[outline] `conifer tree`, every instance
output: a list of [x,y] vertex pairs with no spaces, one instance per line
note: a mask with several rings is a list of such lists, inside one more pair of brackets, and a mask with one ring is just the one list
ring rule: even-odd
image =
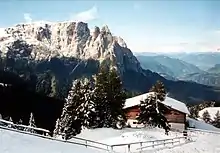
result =
[[11,117],[10,116],[9,120],[12,124],[13,122],[13,121]]
[[83,117],[79,115],[83,114],[81,112],[82,101],[81,82],[77,80],[74,83],[73,81],[73,85],[70,91],[69,92],[68,96],[66,99],[66,103],[65,103],[61,117],[60,124],[61,128],[61,132],[63,139],[68,140],[66,139],[70,139],[77,134],[79,134],[81,130],[83,123]]
[[159,101],[164,101],[166,96],[166,90],[164,85],[163,82],[162,82],[158,80],[154,86],[153,85],[149,91],[151,92],[155,92],[157,95],[157,99],[161,100]]
[[207,110],[203,113],[202,117],[205,122],[210,124],[211,122],[211,118],[209,112]]
[[95,109],[97,113],[97,119],[98,127],[112,127],[116,128],[116,126],[119,121],[121,122],[125,122],[125,117],[123,109],[126,97],[125,93],[122,88],[122,83],[117,73],[114,69],[109,72],[106,68],[102,68],[101,69],[97,76],[96,76],[94,93],[94,97]]
[[108,102],[106,89],[108,88],[108,81],[107,83],[108,77],[108,73],[107,69],[101,68],[99,73],[98,73],[95,78],[95,83],[94,96],[93,98],[95,105],[97,119],[96,123],[97,123],[96,127],[103,127],[104,125],[108,126],[106,125],[107,119],[107,115],[109,103]]
[[60,121],[59,117],[56,122],[55,128],[53,132],[53,137],[56,137],[61,134],[61,133],[60,129],[61,130]]
[[13,121],[11,117],[9,117],[9,122],[11,122],[12,124],[8,124],[9,129],[10,128],[13,128],[13,124],[12,126],[13,123]]
[[81,108],[82,106],[81,113],[83,114],[81,114],[83,121],[83,126],[88,127],[86,128],[91,128],[96,126],[97,125],[96,120],[96,115],[95,106],[93,100],[93,90],[91,84],[91,82],[87,79],[85,79],[82,84],[81,93],[82,91],[82,104]]
[[218,110],[217,113],[216,113],[214,118],[213,125],[218,128],[220,128],[220,112]]
[[168,122],[164,114],[166,107],[162,104],[158,102],[161,101],[165,100],[166,96],[166,91],[165,93],[164,86],[160,83],[158,83],[149,90],[154,93],[149,93],[149,94],[146,99],[140,102],[140,113],[137,119],[139,123],[143,123],[145,125],[155,126],[162,127],[165,131],[165,132],[167,135],[169,130],[170,130]]
[[31,133],[36,133],[36,132],[33,128],[37,127],[36,126],[35,124],[35,120],[32,112],[30,115],[29,123],[29,127],[34,127],[32,128],[26,128],[25,132],[26,131],[27,131]]
[[[110,102],[111,106],[112,122],[112,127],[115,127],[116,129],[116,124],[120,124],[121,126],[125,125],[126,117],[123,109],[125,102],[126,98],[126,94],[122,86],[122,82],[119,75],[118,75],[116,70],[114,69],[112,69],[109,74],[109,84],[111,88],[110,89],[109,96],[108,94],[111,104]],[[121,123],[118,123],[119,122]]]

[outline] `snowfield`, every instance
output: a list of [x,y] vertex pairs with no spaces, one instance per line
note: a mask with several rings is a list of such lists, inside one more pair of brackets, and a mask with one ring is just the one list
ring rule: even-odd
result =
[[213,121],[215,116],[215,113],[216,115],[217,111],[220,111],[220,107],[209,107],[205,108],[200,111],[199,112],[198,114],[201,119],[203,114],[205,111],[208,111],[210,115],[210,117]]
[[168,136],[166,135],[163,129],[155,128],[148,128],[142,129],[144,128],[136,129],[126,128],[122,130],[118,130],[110,128],[101,128],[99,129],[94,129],[92,130],[88,129],[84,130],[81,134],[77,135],[77,137],[84,138],[92,140],[96,140],[96,141],[110,145],[112,145],[124,143],[130,143],[144,141],[152,140],[165,139],[172,138],[176,137],[183,136],[182,133],[174,132],[170,132]]
[[[2,129],[0,127],[0,153],[49,153],[106,153],[106,151],[93,148],[87,148],[84,146],[62,142],[60,142],[53,140],[49,140],[42,138]],[[83,138],[95,141],[109,145],[114,145],[127,143],[131,143],[143,141],[167,139],[170,138],[181,137],[183,133],[173,132],[169,132],[168,136],[164,134],[164,129],[154,128],[135,129],[127,128],[121,130],[117,130],[110,128],[101,128],[99,129],[84,129],[81,134],[77,135],[78,138]],[[220,134],[205,133],[194,131],[192,131],[187,133],[189,136],[193,136],[193,142],[184,142],[180,144],[169,145],[163,146],[159,148],[148,148],[147,150],[143,150],[142,153],[205,153],[220,153],[220,144],[218,140],[220,139]],[[210,126],[205,123],[200,121],[196,121],[192,119],[189,119],[191,124],[192,123],[197,127],[201,129],[212,130],[220,131],[220,130],[216,128],[214,129],[210,124]],[[117,153],[124,153],[127,151],[125,147],[118,146],[120,148],[116,149]],[[73,142],[77,142],[78,140],[74,138],[70,140]],[[138,151],[131,151],[134,152],[140,152]]]
[[190,127],[193,127],[197,129],[206,130],[215,131],[220,132],[220,129],[215,127],[212,125],[206,123],[202,120],[200,121],[194,120],[196,119],[188,118],[187,116],[187,119],[189,122]]
[[96,149],[88,148],[84,146],[69,144],[52,140],[49,140],[30,135],[27,135],[16,132],[0,129],[0,153],[101,153],[101,151]]

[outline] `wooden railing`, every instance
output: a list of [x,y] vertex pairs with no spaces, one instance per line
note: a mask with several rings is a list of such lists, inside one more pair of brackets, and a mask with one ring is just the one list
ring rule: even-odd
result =
[[10,127],[14,128],[12,127],[17,128],[32,129],[36,131],[36,132],[40,132],[44,135],[46,135],[50,133],[50,131],[42,128],[33,127],[20,124],[15,124],[12,122],[1,119],[0,120],[0,125],[3,124],[7,126],[12,126]]
[[[183,143],[184,142],[187,140],[188,142],[188,137],[174,137],[176,138],[165,139],[157,140],[145,141],[139,142],[127,143],[111,145],[111,150],[113,150],[119,152],[124,151],[125,153],[138,152],[142,152],[142,151],[147,149],[148,148],[152,148],[152,149],[157,147],[158,146],[166,146],[166,144],[170,144],[174,145],[176,143],[180,143],[182,139]],[[117,148],[118,146],[118,150]]]

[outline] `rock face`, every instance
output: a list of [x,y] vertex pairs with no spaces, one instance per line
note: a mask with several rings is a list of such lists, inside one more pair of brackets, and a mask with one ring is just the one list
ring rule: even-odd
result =
[[[49,60],[53,57],[73,57],[81,59],[88,59],[92,58],[101,62],[104,60],[108,60],[113,61],[113,65],[120,69],[118,70],[123,73],[125,69],[129,69],[138,72],[142,70],[139,63],[130,50],[124,41],[121,37],[112,36],[111,32],[107,26],[101,27],[103,28],[96,27],[90,32],[87,23],[79,22],[61,22],[59,23],[42,23],[20,24],[16,25],[16,26],[4,29],[4,34],[0,36],[0,47],[1,55],[4,56],[11,50],[15,51],[17,48],[16,57],[23,57],[25,56],[21,54],[25,51],[25,47],[22,51],[20,46],[26,46],[29,52],[24,58],[26,58],[38,61],[41,60]],[[20,47],[12,46],[13,42],[18,42],[19,46]]]

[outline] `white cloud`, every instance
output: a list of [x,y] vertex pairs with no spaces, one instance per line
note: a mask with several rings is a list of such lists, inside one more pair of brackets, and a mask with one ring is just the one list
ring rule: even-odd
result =
[[31,14],[27,13],[24,13],[24,16],[23,14],[25,22],[27,23],[31,23],[32,21]]
[[98,14],[98,10],[96,6],[93,6],[93,7],[85,11],[81,12],[78,13],[71,16],[71,20],[78,21],[86,22],[94,20],[98,18],[99,17]]

